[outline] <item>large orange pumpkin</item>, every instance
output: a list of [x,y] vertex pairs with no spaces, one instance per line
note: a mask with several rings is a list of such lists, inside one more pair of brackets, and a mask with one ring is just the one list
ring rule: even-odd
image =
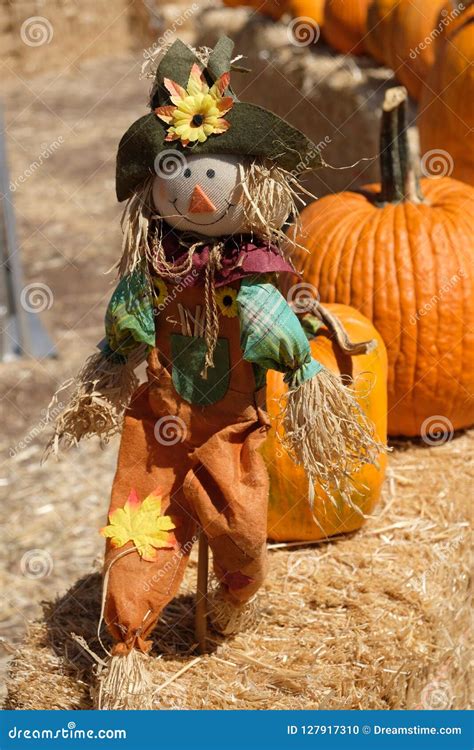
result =
[[406,86],[410,95],[416,99],[420,97],[423,81],[434,62],[435,41],[443,29],[439,16],[441,11],[446,5],[446,0],[374,0],[368,11],[367,20],[367,35],[365,41],[366,49],[375,59],[391,68],[400,82]]
[[427,420],[436,414],[444,418],[447,430],[466,427],[474,423],[474,188],[449,178],[424,179],[419,186],[410,163],[406,132],[406,90],[398,88],[387,91],[382,122],[381,151],[382,184],[370,185],[359,191],[326,196],[306,207],[301,214],[301,230],[297,239],[310,253],[295,247],[295,265],[303,271],[305,280],[318,288],[322,302],[338,302],[352,305],[372,320],[385,342],[388,352],[388,430],[391,435],[418,436],[427,429]]
[[283,14],[288,13],[297,18],[310,19],[319,27],[323,24],[323,10],[325,0],[262,0],[228,0],[224,0],[224,5],[231,7],[247,6],[252,8],[257,12],[261,13],[275,20],[280,19]]
[[390,35],[390,21],[393,10],[399,0],[373,0],[367,11],[365,46],[368,53],[378,62],[382,64],[386,64],[386,48]]
[[326,0],[324,8],[324,36],[326,40],[335,50],[347,54],[361,55],[365,53],[364,39],[366,30],[367,11],[371,0]]
[[443,36],[438,41],[436,48],[436,58],[422,91],[418,121],[422,153],[426,154],[435,151],[447,152],[447,163],[452,176],[474,186],[474,5],[471,4],[459,18],[446,28]]
[[[272,429],[263,449],[263,454],[267,464],[270,478],[270,493],[268,523],[268,538],[279,541],[314,540],[360,528],[364,520],[363,515],[347,505],[336,509],[321,488],[317,489],[314,510],[318,523],[313,519],[308,502],[308,482],[303,469],[295,465],[280,445],[276,433]],[[387,403],[386,388],[387,364],[385,347],[381,338],[370,322],[355,309],[347,306],[335,304],[326,306],[345,327],[353,341],[357,342],[373,338],[377,340],[378,345],[372,352],[352,357],[343,354],[324,327],[317,331],[310,345],[314,357],[334,372],[352,376],[359,401],[368,417],[373,421],[378,438],[384,443],[386,439],[386,411]],[[385,472],[386,456],[381,456],[379,469],[372,465],[365,465],[354,477],[356,485],[352,500],[364,514],[369,514],[379,498]],[[279,400],[286,390],[281,373],[269,372],[267,388],[267,407],[271,416],[276,417],[280,409]]]
[[223,0],[225,5],[229,7],[237,7],[246,6],[252,8],[257,12],[276,20],[280,19],[284,13],[289,12],[288,5],[288,0]]
[[324,15],[324,0],[288,0],[288,9],[294,18],[310,18],[319,27],[323,27]]

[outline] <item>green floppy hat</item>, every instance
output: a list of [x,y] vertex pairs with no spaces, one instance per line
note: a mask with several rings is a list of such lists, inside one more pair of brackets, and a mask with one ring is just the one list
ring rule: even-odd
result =
[[224,115],[230,127],[223,133],[209,135],[203,142],[195,141],[184,147],[179,140],[165,141],[169,127],[154,113],[156,108],[171,104],[170,93],[165,84],[165,78],[186,88],[192,67],[197,64],[210,87],[220,76],[231,71],[231,58],[234,44],[228,37],[222,37],[211,52],[205,69],[193,51],[179,40],[175,41],[162,58],[158,67],[150,101],[152,112],[141,117],[133,123],[121,139],[118,149],[116,167],[116,191],[119,202],[127,199],[146,178],[153,173],[156,160],[162,152],[175,150],[183,155],[204,154],[231,154],[245,156],[267,158],[289,171],[297,169],[301,171],[322,166],[323,162],[317,146],[300,131],[275,114],[257,105],[238,101],[229,85],[224,94],[233,98],[232,108]]

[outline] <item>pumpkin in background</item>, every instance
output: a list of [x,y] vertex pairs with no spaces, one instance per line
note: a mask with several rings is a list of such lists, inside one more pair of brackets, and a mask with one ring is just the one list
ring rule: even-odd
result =
[[240,7],[244,6],[252,8],[256,11],[275,20],[279,20],[284,13],[289,12],[287,0],[223,0],[224,4],[229,7]]
[[324,4],[325,0],[288,0],[288,10],[294,18],[303,18],[301,19],[309,18],[322,30],[324,18]]
[[326,0],[324,7],[324,37],[331,47],[340,52],[347,54],[362,55],[366,50],[363,40],[366,32],[367,11],[371,0]]
[[366,21],[366,36],[364,42],[367,52],[378,62],[384,65],[386,64],[386,49],[391,35],[390,22],[392,12],[398,1],[399,0],[373,0],[368,9]]
[[[315,540],[360,528],[364,520],[363,515],[349,506],[335,507],[321,488],[316,488],[314,511],[318,524],[313,518],[308,501],[308,482],[303,468],[295,465],[282,447],[274,430],[271,430],[262,450],[270,476],[270,491],[268,517],[268,538],[277,541],[302,541]],[[328,310],[335,315],[344,326],[351,339],[355,342],[376,338],[378,345],[372,352],[351,357],[342,352],[323,326],[319,329],[310,343],[313,356],[332,371],[352,377],[359,402],[367,415],[374,423],[377,436],[381,442],[386,442],[386,420],[387,398],[386,393],[387,363],[385,347],[381,338],[370,322],[356,310],[346,305],[327,305]],[[386,458],[383,454],[378,468],[372,465],[366,465],[354,476],[355,486],[352,500],[364,514],[370,514],[379,498],[385,472]],[[267,379],[267,407],[271,417],[277,417],[280,410],[279,400],[286,390],[281,373],[269,371]]]
[[432,151],[442,151],[441,157],[446,163],[445,169],[454,177],[474,186],[474,5],[471,3],[464,13],[446,28],[442,38],[438,40],[436,47],[436,58],[422,91],[418,122],[422,154],[429,154],[425,157],[429,168],[429,156],[436,158],[436,153],[431,155]]
[[301,228],[296,238],[309,252],[295,246],[293,260],[306,281],[317,288],[322,302],[338,302],[356,307],[373,322],[385,342],[388,352],[388,431],[390,435],[418,436],[429,430],[429,418],[440,415],[448,430],[467,427],[474,423],[474,188],[449,178],[425,179],[418,183],[410,156],[406,132],[406,90],[400,87],[389,90],[385,97],[381,137],[381,162],[382,184],[370,185],[360,191],[329,195],[307,206],[301,213]]
[[420,97],[423,81],[434,62],[436,37],[433,37],[433,30],[437,29],[437,37],[441,33],[440,12],[445,9],[446,0],[374,0],[368,11],[367,20],[367,36],[365,40],[366,49],[375,59],[393,70],[397,79],[407,88],[410,95],[416,99]]
[[279,20],[283,14],[288,13],[297,18],[311,19],[318,27],[322,27],[323,18],[324,0],[264,0],[261,2],[258,0],[223,0],[225,5],[229,7],[239,7],[244,6],[252,8],[257,12],[261,13],[275,20]]

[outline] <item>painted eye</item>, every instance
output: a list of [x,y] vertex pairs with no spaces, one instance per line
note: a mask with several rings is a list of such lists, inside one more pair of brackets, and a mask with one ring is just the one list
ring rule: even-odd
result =
[[189,178],[191,175],[191,171],[189,167],[185,169],[183,174],[185,178]]
[[206,173],[207,177],[209,178],[213,178],[215,175],[215,170],[211,169],[208,169]]

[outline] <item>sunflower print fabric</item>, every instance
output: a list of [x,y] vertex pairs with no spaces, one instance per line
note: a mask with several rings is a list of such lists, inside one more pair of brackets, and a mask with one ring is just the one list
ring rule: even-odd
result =
[[220,311],[225,317],[232,318],[236,317],[238,314],[238,309],[237,300],[238,290],[229,286],[226,286],[216,289],[216,302]]
[[154,303],[156,307],[160,309],[165,302],[168,296],[168,290],[167,286],[165,282],[162,278],[158,277],[153,277],[153,283]]

